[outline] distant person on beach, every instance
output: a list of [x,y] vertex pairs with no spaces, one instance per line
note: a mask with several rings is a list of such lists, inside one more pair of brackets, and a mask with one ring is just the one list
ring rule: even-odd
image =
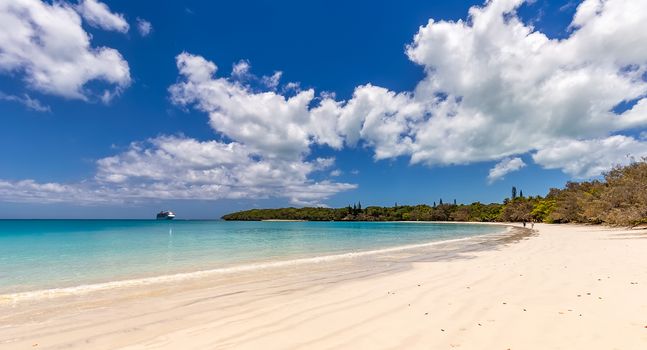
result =
[[531,224],[531,229],[534,229],[534,221],[532,221]]
[[526,223],[524,220],[523,222],[523,226],[525,229],[526,225]]

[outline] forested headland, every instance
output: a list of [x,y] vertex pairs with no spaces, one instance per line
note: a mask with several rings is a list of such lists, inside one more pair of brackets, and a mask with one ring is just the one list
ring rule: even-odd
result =
[[631,226],[647,224],[647,161],[644,159],[623,167],[616,167],[604,175],[601,180],[578,182],[569,182],[561,189],[553,188],[549,190],[546,196],[524,196],[522,192],[513,187],[508,198],[501,203],[491,203],[487,204],[476,202],[469,204],[444,203],[442,199],[430,205],[395,205],[391,207],[369,206],[363,208],[360,202],[341,208],[306,207],[300,208],[254,209],[223,215],[223,220],[243,220],[247,221],[268,220],[349,221],[467,221],[490,222],[528,222],[605,224],[621,226]]

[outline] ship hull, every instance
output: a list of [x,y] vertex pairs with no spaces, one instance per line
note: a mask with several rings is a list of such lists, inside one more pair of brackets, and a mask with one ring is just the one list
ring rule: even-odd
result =
[[157,220],[171,220],[175,218],[175,214],[173,212],[169,211],[160,211],[156,216]]

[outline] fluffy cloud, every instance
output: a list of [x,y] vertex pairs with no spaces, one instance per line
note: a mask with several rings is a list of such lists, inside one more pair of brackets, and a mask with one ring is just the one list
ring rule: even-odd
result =
[[123,15],[111,12],[107,5],[96,0],[82,0],[76,7],[77,10],[82,17],[92,26],[106,30],[110,30],[125,33],[129,31],[129,26]]
[[14,181],[0,181],[0,196],[7,201],[57,202],[62,201],[91,204],[110,203],[148,199],[200,199],[207,200],[249,198],[287,198],[292,204],[322,206],[322,201],[339,192],[356,188],[353,184],[332,182],[328,180],[314,181],[308,178],[314,173],[327,171],[334,163],[334,159],[318,158],[311,161],[261,160],[245,146],[235,142],[199,141],[184,137],[163,136],[140,143],[132,143],[127,151],[97,161],[98,170],[95,180],[75,184],[39,183],[32,180]]
[[[412,161],[430,163],[463,163],[494,159],[551,147],[556,142],[602,137],[621,130],[647,125],[647,115],[644,108],[647,85],[642,77],[647,67],[647,51],[637,48],[647,44],[647,36],[640,28],[647,19],[647,13],[638,9],[647,6],[645,0],[627,1],[585,1],[579,6],[572,24],[573,32],[564,40],[551,39],[521,21],[514,13],[523,0],[490,1],[483,7],[472,7],[468,21],[432,21],[421,28],[406,51],[411,60],[423,66],[427,75],[414,92],[414,99],[427,101],[442,96],[429,110],[430,117],[409,130],[415,139],[411,155]],[[614,107],[624,101],[640,100],[634,108],[622,113],[613,113]],[[629,18],[620,19],[623,14],[629,14]]]
[[595,176],[609,170],[614,165],[626,165],[631,162],[647,156],[647,142],[638,140],[628,136],[617,135],[606,138],[586,140],[568,140],[540,150],[533,155],[533,161],[549,169],[562,169],[570,175],[576,178],[586,178]]
[[148,36],[152,31],[153,29],[152,23],[148,21],[140,18],[136,18],[137,24],[137,28],[140,35],[144,37]]
[[[329,109],[336,110],[337,104],[330,100],[325,100],[315,112],[308,108],[314,97],[313,90],[299,92],[288,98],[273,91],[276,84],[263,84],[263,78],[257,78],[249,72],[249,64],[245,61],[236,64],[230,77],[216,78],[217,65],[201,57],[184,53],[177,56],[177,66],[182,79],[169,89],[172,101],[180,105],[192,106],[209,113],[211,126],[225,137],[223,141],[203,141],[177,136],[162,136],[143,142],[132,143],[126,151],[97,161],[97,171],[94,180],[78,184],[43,184],[32,182],[4,182],[4,199],[9,200],[37,200],[46,196],[52,200],[73,200],[79,202],[112,202],[128,200],[136,201],[145,198],[218,200],[216,199],[282,197],[297,205],[324,205],[323,201],[336,193],[356,188],[354,184],[336,182],[326,179],[334,165],[334,158],[310,158],[310,145],[318,144],[342,147],[342,141],[335,131],[334,114],[327,115]],[[272,91],[257,91],[240,80],[244,74],[247,81],[257,81]]]
[[[0,31],[0,72],[21,75],[29,87],[44,93],[70,98],[87,100],[93,94],[100,96],[105,100],[115,95],[130,84],[129,66],[118,51],[104,47],[91,47],[90,36],[83,30],[81,18],[76,11],[90,4],[102,4],[94,2],[83,2],[76,8],[64,2],[45,3],[38,0],[1,0],[0,5],[0,21],[2,27],[11,29]],[[86,84],[93,80],[106,82],[109,87],[101,91],[90,91]],[[98,25],[105,22],[89,22]]]
[[313,173],[326,170],[334,164],[334,159],[326,158],[318,158],[311,161],[299,160],[265,159],[248,147],[237,142],[199,141],[190,138],[165,136],[150,140],[145,144],[132,144],[127,152],[99,160],[97,178],[102,183],[125,184],[137,192],[150,191],[149,197],[205,199],[287,197],[292,203],[317,205],[322,200],[340,191],[355,188],[355,185],[325,181],[314,182],[307,177]]
[[145,199],[198,199],[207,200],[249,198],[286,198],[295,205],[323,206],[323,201],[336,193],[356,188],[354,184],[332,182],[328,180],[314,181],[309,178],[313,173],[328,171],[334,164],[334,158],[319,158],[309,161],[302,160],[264,159],[245,146],[237,142],[199,141],[187,137],[162,136],[145,142],[131,144],[127,151],[97,161],[97,174],[94,180],[75,184],[39,183],[32,180],[14,181],[0,181],[0,195],[5,201],[30,202],[72,202],[90,204],[113,203],[129,201],[136,202]]
[[514,158],[506,158],[502,160],[493,167],[489,172],[488,177],[488,181],[491,183],[503,178],[507,174],[521,169],[526,165],[520,157],[516,157]]
[[[315,97],[312,89],[297,92],[294,96],[288,97],[279,94],[274,91],[255,91],[237,80],[224,77],[216,77],[217,65],[199,56],[183,53],[177,56],[177,65],[183,80],[169,88],[172,101],[179,105],[191,105],[209,114],[211,128],[244,145],[267,158],[286,159],[292,160],[300,158],[309,152],[309,147],[314,143],[340,148],[342,144],[342,140],[335,130],[338,104],[330,100],[323,100],[317,108],[311,110],[309,106]],[[233,74],[237,76],[239,71],[235,68]]]
[[[643,77],[647,71],[647,51],[641,49],[647,42],[647,32],[640,29],[647,20],[647,12],[638,10],[647,6],[647,1],[587,0],[580,4],[570,26],[570,35],[564,39],[552,39],[522,21],[515,13],[523,0],[494,0],[470,9],[468,21],[430,21],[418,31],[406,52],[410,59],[424,68],[426,75],[413,92],[398,93],[370,84],[358,87],[349,101],[334,101],[334,95],[315,100],[313,90],[298,91],[291,98],[272,92],[259,93],[223,78],[211,78],[216,66],[200,57],[184,54],[177,58],[181,67],[188,60],[195,60],[212,69],[199,80],[183,72],[186,81],[170,88],[174,101],[180,105],[194,104],[209,114],[213,128],[238,141],[275,154],[304,154],[313,143],[335,147],[360,144],[373,149],[376,160],[408,155],[412,163],[433,165],[462,164],[503,159],[517,154],[536,153],[561,145],[604,138],[632,128],[644,128],[647,124],[647,83]],[[573,175],[568,163],[541,163],[538,155],[534,159],[542,165],[560,168]],[[632,107],[620,112],[615,112],[617,106],[624,103]],[[605,167],[595,166],[597,172],[613,165],[609,160]],[[591,153],[582,153],[579,157],[591,157]],[[591,175],[596,172],[586,170],[585,174]]]
[[[349,101],[337,101],[332,93],[316,98],[313,89],[277,93],[276,84],[270,84],[270,91],[260,91],[236,78],[242,72],[249,77],[249,61],[235,66],[231,78],[216,76],[218,66],[202,57],[184,53],[176,58],[182,80],[169,88],[173,103],[184,106],[194,106],[208,114],[212,128],[227,138],[246,147],[263,161],[271,163],[288,161],[299,165],[314,145],[335,148],[359,145],[373,149],[376,160],[407,156],[411,162],[432,165],[464,164],[482,161],[500,160],[487,177],[490,183],[526,165],[520,158],[511,156],[530,153],[536,163],[547,168],[559,168],[576,177],[597,175],[618,163],[618,151],[638,157],[645,154],[643,142],[624,136],[609,136],[633,128],[644,128],[647,124],[647,84],[643,78],[647,68],[647,51],[636,49],[636,43],[647,44],[647,39],[639,27],[647,18],[647,14],[634,9],[631,20],[621,21],[616,18],[645,0],[631,2],[612,0],[602,2],[587,0],[580,5],[571,25],[571,34],[563,40],[552,39],[521,21],[515,13],[522,0],[494,0],[470,9],[468,21],[430,21],[418,31],[406,52],[410,59],[424,68],[426,75],[412,92],[396,92],[370,84],[357,87]],[[621,112],[615,112],[617,106],[624,103],[631,107]],[[615,50],[604,50],[611,45]]]
[[[256,192],[276,191],[275,196],[287,192],[295,204],[317,203],[337,192],[354,188],[352,184],[325,182],[315,183],[308,178],[308,174],[333,166],[332,161],[323,159],[311,162],[305,160],[314,144],[327,145],[334,148],[341,148],[343,144],[342,137],[336,132],[337,103],[329,99],[322,100],[316,108],[309,108],[314,99],[314,90],[297,91],[291,98],[281,95],[274,91],[280,77],[280,72],[275,73],[272,78],[264,77],[258,80],[250,71],[249,62],[243,60],[233,66],[231,77],[216,77],[218,66],[200,56],[184,53],[175,58],[182,80],[169,88],[172,101],[178,105],[193,106],[209,114],[210,126],[233,142],[218,144],[224,147],[237,147],[244,150],[245,155],[236,158],[246,160],[220,170],[235,183],[242,181],[247,188],[254,188]],[[271,91],[258,90],[240,81],[243,76],[248,81],[257,80]]]
[[347,145],[355,145],[359,140],[363,140],[366,144],[374,149],[376,159],[390,158],[411,153],[414,141],[410,132],[414,125],[425,116],[425,101],[420,102],[414,100],[412,95],[407,93],[395,93],[383,88],[368,84],[364,86],[357,87],[352,98],[338,110],[339,119],[337,128],[344,137]]
[[[330,159],[310,159],[312,147],[329,147],[335,149],[358,146],[372,149],[376,160],[407,156],[411,163],[430,165],[466,164],[483,161],[500,161],[490,172],[488,179],[492,182],[525,165],[518,155],[530,154],[534,162],[544,167],[560,169],[575,177],[595,176],[615,165],[647,154],[647,141],[624,135],[629,129],[640,132],[647,126],[647,49],[647,32],[642,29],[647,20],[647,0],[584,0],[578,7],[565,39],[551,38],[521,20],[516,12],[524,0],[493,0],[470,9],[467,20],[452,21],[432,20],[420,28],[406,49],[408,59],[424,68],[425,75],[412,92],[397,92],[370,84],[358,86],[349,100],[337,101],[334,93],[315,94],[313,89],[300,89],[296,84],[280,86],[281,72],[259,78],[251,74],[248,60],[234,64],[231,76],[220,75],[216,64],[200,56],[182,52],[176,59],[180,77],[168,90],[173,104],[202,111],[209,116],[209,124],[219,135],[218,141],[199,141],[187,138],[162,136],[143,143],[133,143],[126,152],[99,160],[94,190],[116,196],[163,198],[228,198],[287,197],[296,204],[319,203],[335,193],[353,188],[352,184],[313,180],[317,174],[333,165]],[[20,4],[38,4],[42,8],[74,18],[74,11],[62,4],[45,5],[36,1],[21,0]],[[0,68],[12,63],[2,51]],[[106,49],[92,50],[87,43],[83,48],[95,54]],[[27,70],[23,62],[13,69]],[[101,79],[118,84],[118,79]],[[29,60],[23,54],[17,62]],[[6,35],[0,37],[0,43],[6,42]]]
[[[410,60],[424,68],[425,76],[412,92],[396,92],[369,84],[357,87],[351,99],[337,102],[331,94],[315,100],[313,90],[298,90],[293,96],[278,94],[274,91],[258,93],[243,85],[215,77],[215,65],[198,56],[183,54],[177,58],[181,68],[190,60],[212,68],[198,79],[180,69],[185,80],[170,89],[174,102],[183,105],[193,104],[210,115],[212,127],[232,139],[275,155],[297,155],[306,153],[313,144],[326,145],[337,148],[359,144],[373,149],[376,160],[405,156],[413,163],[432,165],[468,164],[473,162],[499,160],[520,154],[541,152],[563,144],[604,138],[630,129],[647,127],[647,83],[644,78],[647,71],[647,51],[641,49],[647,42],[647,32],[641,29],[647,21],[647,12],[638,10],[647,6],[647,0],[587,0],[581,3],[570,26],[569,37],[560,40],[550,38],[523,21],[515,14],[523,0],[493,0],[480,7],[471,7],[467,21],[430,21],[421,27],[406,51]],[[562,169],[572,174],[568,163],[541,163],[542,156],[536,156],[539,164]],[[618,112],[616,107],[624,103],[632,108]],[[582,153],[579,157],[591,157],[591,153]]]

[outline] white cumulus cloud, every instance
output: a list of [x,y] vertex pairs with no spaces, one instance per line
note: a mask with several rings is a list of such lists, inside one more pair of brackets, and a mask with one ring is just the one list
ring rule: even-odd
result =
[[[515,13],[523,0],[494,0],[470,9],[468,21],[430,21],[420,28],[405,51],[409,58],[424,68],[425,76],[412,92],[397,92],[370,84],[358,86],[348,101],[338,101],[328,94],[315,101],[313,89],[299,91],[293,96],[279,94],[274,91],[259,93],[225,78],[195,79],[185,73],[186,81],[170,87],[173,100],[180,105],[193,104],[209,114],[213,128],[237,141],[277,154],[303,154],[314,144],[336,147],[360,145],[373,149],[376,160],[406,156],[413,163],[432,165],[448,165],[507,159],[515,155],[540,152],[564,141],[570,142],[600,139],[634,128],[645,128],[647,124],[647,83],[643,77],[647,71],[647,51],[639,48],[647,44],[647,33],[639,28],[647,21],[647,12],[638,10],[647,0],[619,1],[584,1],[577,9],[570,34],[565,39],[553,39],[522,21]],[[202,57],[183,54],[178,59],[181,66],[183,60],[206,60]],[[550,165],[571,173],[566,162],[558,166],[553,161]],[[615,107],[624,103],[631,107],[616,113]],[[625,13],[632,13],[626,20],[618,19]]]
[[236,142],[201,141],[179,136],[161,136],[144,142],[132,143],[125,152],[97,160],[97,172],[95,180],[72,184],[40,183],[32,180],[14,181],[0,181],[0,195],[4,201],[23,202],[72,202],[84,204],[135,202],[147,199],[192,199],[207,200],[253,198],[285,198],[295,205],[322,206],[325,200],[336,193],[356,188],[354,184],[325,181],[315,181],[309,178],[313,173],[327,171],[334,165],[334,158],[318,158],[311,160],[295,160],[259,159],[258,155],[244,145]]
[[[406,49],[407,58],[424,69],[424,76],[412,91],[397,92],[370,83],[356,87],[349,100],[337,100],[334,93],[319,93],[289,83],[281,87],[280,72],[259,78],[251,74],[248,60],[236,63],[230,76],[221,75],[216,64],[201,56],[183,52],[176,57],[179,81],[168,88],[173,104],[202,111],[209,117],[209,124],[219,135],[218,141],[200,141],[182,137],[161,136],[146,142],[132,144],[127,151],[98,161],[96,187],[115,196],[178,198],[227,198],[276,196],[289,198],[294,203],[319,203],[335,193],[353,188],[353,184],[314,180],[316,172],[332,167],[332,159],[311,159],[313,147],[327,147],[337,150],[347,147],[368,147],[376,160],[406,157],[414,164],[444,165],[499,161],[487,177],[491,182],[525,165],[519,155],[528,155],[540,166],[562,170],[574,177],[593,177],[613,166],[647,154],[647,141],[629,136],[647,129],[647,32],[643,27],[647,20],[647,0],[582,0],[564,38],[552,38],[521,19],[516,13],[524,0],[492,0],[470,9],[466,20],[451,21],[431,19],[419,29]],[[91,47],[74,10],[60,2],[49,5],[33,0],[22,0],[16,3],[61,17],[61,23],[71,23],[69,33],[76,33],[61,46],[82,38],[83,45],[74,46],[82,57],[94,57],[100,73],[78,77],[46,71],[40,75],[40,56],[50,57],[51,46],[41,47],[20,31],[0,34],[0,69],[23,71],[31,85],[83,96],[82,85],[90,79],[100,79],[121,87],[129,82],[127,67],[115,50]],[[15,10],[14,2],[0,6],[0,23],[32,23],[22,20],[29,11]],[[64,50],[61,66],[87,63]],[[109,74],[103,71],[109,56],[114,60]],[[35,56],[24,51],[23,47],[34,47]],[[41,80],[41,76],[59,78]],[[17,40],[25,45],[12,45]]]
[[647,156],[647,142],[622,135],[615,135],[606,138],[586,140],[565,140],[540,150],[533,155],[533,161],[549,169],[561,169],[574,178],[587,178],[599,175],[617,165],[626,165]]
[[[91,47],[90,36],[82,29],[81,18],[74,7],[65,2],[56,1],[51,4],[35,0],[1,0],[0,5],[0,43],[0,73],[15,74],[22,77],[29,87],[44,93],[70,98],[87,100],[90,95],[112,97],[130,84],[131,80],[128,64],[117,50],[104,47]],[[92,80],[104,82],[109,86],[102,91],[91,91],[85,85]]]
[[491,183],[501,179],[507,174],[521,169],[526,165],[520,157],[516,157],[514,158],[506,158],[502,160],[493,167],[489,172],[488,177],[488,181]]
[[[313,143],[337,148],[359,144],[372,149],[376,160],[405,156],[413,163],[432,165],[464,164],[504,159],[519,154],[540,152],[549,149],[559,142],[576,142],[601,139],[634,128],[645,128],[647,124],[647,83],[643,77],[647,71],[647,37],[641,23],[647,23],[646,0],[586,0],[580,4],[571,25],[571,31],[565,39],[553,39],[522,21],[516,13],[523,0],[494,0],[470,9],[468,21],[430,21],[419,29],[406,51],[409,58],[424,68],[426,74],[413,91],[396,93],[386,88],[368,84],[357,87],[351,99],[337,102],[331,93],[314,100],[314,90],[300,90],[291,98],[273,91],[260,93],[222,78],[198,80],[184,74],[188,81],[172,86],[171,91],[174,102],[184,105],[192,103],[209,114],[213,128],[238,141],[279,154],[298,154],[306,152]],[[549,164],[572,174],[568,162],[558,165],[555,160]],[[614,112],[616,105],[628,103],[630,109]],[[206,60],[202,57],[183,54],[185,59]],[[540,165],[543,158],[533,157]]]
[[[635,42],[647,44],[647,38],[639,29],[642,17],[647,21],[647,13],[632,12],[632,20],[616,21],[618,15],[647,0],[621,1],[613,0],[597,3],[594,16],[586,15],[587,1],[580,5],[574,19],[570,36],[560,40],[550,38],[519,19],[515,11],[524,1],[495,0],[470,9],[468,21],[430,21],[418,31],[405,53],[412,61],[423,66],[426,75],[412,92],[397,92],[370,84],[358,86],[348,101],[337,101],[332,93],[316,98],[314,89],[299,90],[290,95],[284,90],[258,91],[234,79],[216,76],[216,65],[202,57],[184,53],[176,57],[182,80],[169,88],[173,103],[184,106],[194,106],[208,114],[212,128],[228,138],[245,146],[265,160],[302,160],[314,144],[338,149],[360,145],[371,148],[376,160],[406,156],[413,163],[432,165],[464,164],[496,160],[500,162],[489,172],[488,180],[492,182],[525,166],[524,160],[514,155],[529,154],[536,163],[547,168],[558,168],[574,176],[595,176],[617,163],[618,149],[637,157],[643,154],[643,142],[626,136],[610,136],[630,129],[647,127],[647,84],[643,78],[647,68],[647,51],[636,49]],[[567,147],[566,154],[558,145],[601,145],[596,152],[589,152],[586,147]],[[629,103],[630,108],[620,112],[613,111],[620,103]],[[616,49],[611,51],[601,49],[608,44]],[[630,39],[625,38],[633,31],[638,32]],[[249,63],[245,61],[245,73],[249,72]]]
[[122,14],[113,13],[106,4],[96,0],[82,0],[76,7],[80,15],[92,26],[106,30],[116,31],[124,33],[128,32],[129,28],[129,25]]
[[[638,10],[647,6],[646,0],[623,1],[611,0],[602,2],[587,0],[580,5],[575,16],[573,32],[565,39],[552,39],[521,21],[514,12],[524,1],[494,0],[481,7],[471,7],[469,21],[431,21],[419,30],[406,51],[411,60],[423,66],[427,74],[414,91],[414,100],[431,101],[441,95],[428,111],[429,117],[409,129],[415,140],[411,153],[412,161],[430,163],[465,163],[484,160],[491,160],[550,147],[556,140],[597,138],[630,128],[647,126],[647,113],[636,111],[645,101],[647,84],[642,77],[646,70],[647,52],[638,48],[647,44],[645,32],[639,29],[647,19],[647,12]],[[623,101],[640,100],[634,108],[622,113],[613,113],[614,107]],[[585,14],[591,6],[595,7],[594,15]],[[630,14],[626,19],[620,19],[620,14]]]
[[103,183],[111,183],[129,187],[131,192],[146,192],[149,197],[205,199],[285,197],[294,203],[314,205],[340,191],[356,188],[352,184],[312,181],[308,177],[311,173],[328,169],[335,163],[333,158],[318,158],[311,161],[300,159],[266,159],[260,154],[238,142],[198,141],[192,138],[163,136],[141,143],[133,143],[126,152],[98,160],[97,179]]
[[310,89],[301,91],[290,97],[283,96],[273,91],[255,91],[233,79],[225,77],[216,77],[217,65],[201,57],[186,53],[177,56],[177,63],[182,80],[169,88],[172,101],[179,105],[192,105],[209,114],[210,124],[215,130],[269,158],[297,159],[308,153],[311,144],[316,143],[337,148],[342,147],[342,140],[335,130],[337,104],[330,100],[323,100],[316,109],[311,110],[309,106],[314,97],[314,91]]

